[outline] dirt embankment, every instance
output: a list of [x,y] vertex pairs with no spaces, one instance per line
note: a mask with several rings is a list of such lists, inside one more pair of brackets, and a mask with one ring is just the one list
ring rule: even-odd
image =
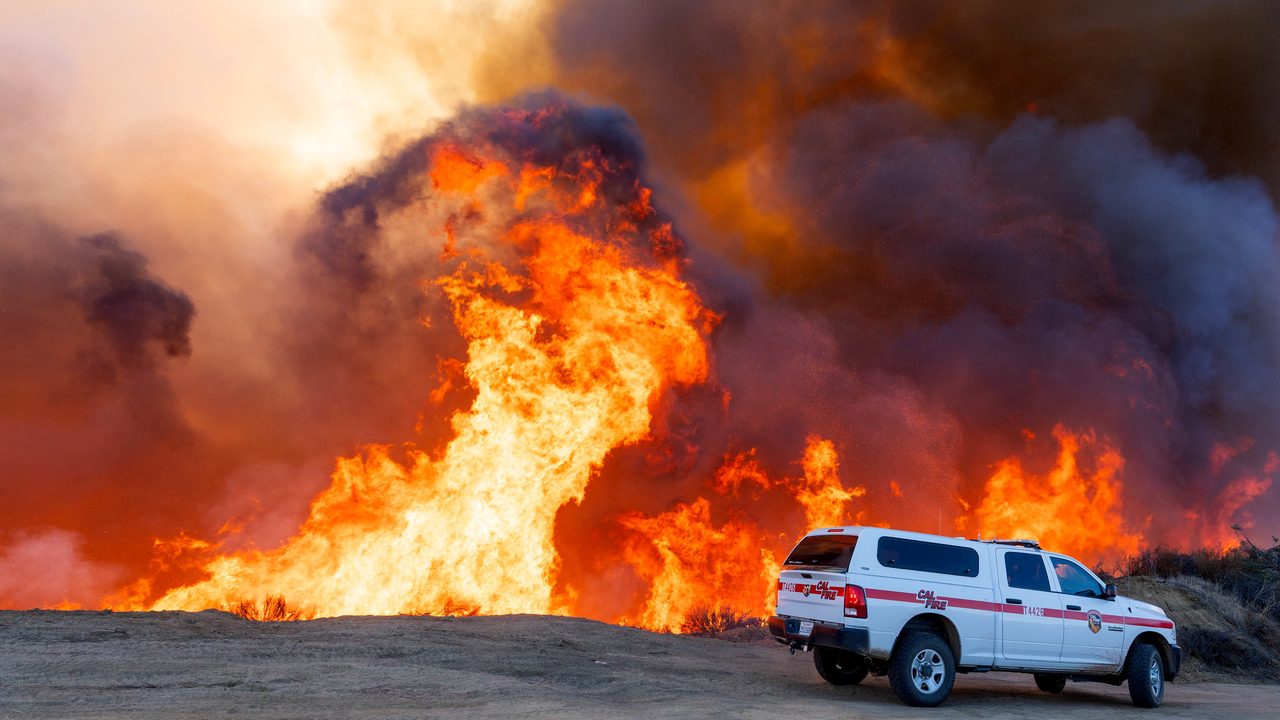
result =
[[1275,683],[1280,681],[1280,623],[1246,606],[1234,597],[1222,592],[1212,584],[1198,578],[1182,576],[1172,578],[1132,577],[1118,581],[1120,593],[1161,606],[1177,624],[1178,642],[1184,653],[1183,672],[1188,680],[1212,680],[1236,682],[1254,681]]
[[[371,718],[469,717],[620,718],[773,718],[785,714],[825,717],[1036,718],[1154,717],[1130,705],[1126,689],[1094,684],[1070,684],[1061,696],[1038,692],[1028,676],[994,674],[961,676],[949,701],[935,712],[899,705],[883,679],[871,678],[855,689],[832,687],[819,680],[808,655],[791,655],[777,643],[738,642],[658,634],[578,619],[529,616],[462,618],[391,617],[334,619],[286,623],[254,623],[220,612],[186,613],[0,612],[0,718],[117,718],[169,720],[180,718]],[[1160,718],[1272,718],[1280,704],[1280,686],[1177,682],[1169,687]]]

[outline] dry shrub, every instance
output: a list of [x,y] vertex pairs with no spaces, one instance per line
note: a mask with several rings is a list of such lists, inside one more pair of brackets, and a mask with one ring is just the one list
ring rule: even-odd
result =
[[427,614],[443,616],[462,617],[471,617],[479,615],[481,609],[479,605],[455,600],[450,597],[445,603],[437,612]]
[[1158,546],[1143,551],[1137,555],[1129,558],[1127,570],[1129,575],[1144,576],[1151,576],[1163,578],[1175,577],[1181,575],[1205,576],[1188,571],[1192,568],[1191,556],[1163,546]]
[[1164,547],[1151,548],[1127,560],[1128,575],[1167,578],[1186,576],[1204,579],[1236,598],[1249,608],[1280,621],[1280,541],[1269,548],[1260,548],[1241,533],[1241,545],[1225,550],[1203,549],[1185,553]]
[[291,607],[282,595],[265,597],[260,603],[250,600],[242,600],[229,604],[227,611],[248,620],[264,622],[273,622],[307,620],[314,618],[316,612],[297,607]]
[[439,605],[416,605],[397,613],[402,616],[415,617],[474,617],[480,615],[482,609],[479,605],[450,598]]
[[759,619],[747,613],[728,608],[703,606],[692,610],[684,619],[680,627],[682,634],[697,635],[712,635],[734,629],[758,626],[760,623]]

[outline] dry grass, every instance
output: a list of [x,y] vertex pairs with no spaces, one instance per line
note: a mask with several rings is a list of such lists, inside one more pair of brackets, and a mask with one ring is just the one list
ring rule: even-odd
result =
[[1186,553],[1164,547],[1150,549],[1128,559],[1126,566],[1127,575],[1163,578],[1187,577],[1200,578],[1211,583],[1216,588],[1234,597],[1247,607],[1280,622],[1280,540],[1270,548],[1259,547],[1240,532],[1241,544],[1237,547],[1225,550],[1204,549]]
[[291,607],[283,596],[276,596],[265,597],[260,603],[250,600],[241,600],[230,604],[227,608],[228,612],[248,620],[263,622],[273,622],[307,620],[314,618],[316,612],[297,607]]
[[1177,624],[1178,642],[1184,652],[1184,670],[1190,678],[1220,680],[1246,678],[1271,682],[1280,670],[1280,624],[1211,582],[1198,577],[1184,576],[1161,578],[1150,576],[1132,576],[1119,580],[1120,593],[1161,606]]

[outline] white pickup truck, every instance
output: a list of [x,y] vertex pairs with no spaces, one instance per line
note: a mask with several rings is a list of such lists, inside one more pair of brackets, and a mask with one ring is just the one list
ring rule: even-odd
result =
[[894,693],[907,705],[937,707],[948,696],[957,673],[999,671],[1032,672],[1040,689],[1057,694],[1068,680],[1105,682],[1115,685],[1128,681],[1132,702],[1141,707],[1159,707],[1166,682],[1175,678],[1182,661],[1174,624],[1160,607],[1115,594],[1115,586],[1103,583],[1080,562],[1061,554],[1043,551],[1033,540],[976,541],[870,527],[829,527],[806,534],[784,562],[778,585],[776,614],[768,620],[772,636],[796,650],[812,650],[819,675],[834,685],[858,684],[868,673],[887,676]]

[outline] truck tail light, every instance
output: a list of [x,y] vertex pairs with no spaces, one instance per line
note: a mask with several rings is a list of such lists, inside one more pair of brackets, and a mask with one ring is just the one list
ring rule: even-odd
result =
[[862,587],[851,584],[846,584],[844,596],[844,617],[867,618],[867,607],[865,593]]

